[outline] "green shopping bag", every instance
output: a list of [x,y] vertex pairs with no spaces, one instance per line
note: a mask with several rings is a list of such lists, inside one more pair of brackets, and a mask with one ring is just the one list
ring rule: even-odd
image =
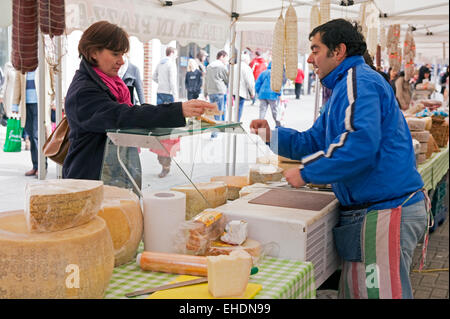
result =
[[7,120],[7,125],[5,142],[3,150],[5,152],[20,152],[21,150],[21,146],[22,128],[20,125],[20,120],[21,119],[12,117]]

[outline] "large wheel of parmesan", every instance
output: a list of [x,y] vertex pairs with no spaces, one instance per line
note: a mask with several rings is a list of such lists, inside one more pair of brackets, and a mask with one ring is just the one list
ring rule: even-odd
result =
[[143,217],[139,199],[131,190],[104,185],[104,198],[101,209],[97,215],[105,220],[112,238],[115,252],[115,267],[124,264],[134,259],[137,250],[143,234]]
[[29,233],[27,228],[24,211],[0,212],[0,298],[32,299],[30,298],[103,298],[111,277],[114,266],[114,253],[112,241],[105,222],[100,217],[95,217],[88,223],[62,231],[43,233]]

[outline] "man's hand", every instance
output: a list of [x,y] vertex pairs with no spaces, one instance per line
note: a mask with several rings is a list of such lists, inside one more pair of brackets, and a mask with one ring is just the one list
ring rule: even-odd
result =
[[199,100],[188,100],[190,101],[183,102],[182,105],[183,115],[186,117],[200,116],[201,115],[205,112],[205,109],[212,109],[212,110],[216,108],[216,105],[210,103],[205,101]]
[[290,168],[292,169],[285,170],[283,173],[284,177],[285,175],[286,180],[292,187],[297,188],[304,186],[306,184],[302,178],[300,173],[300,169],[298,168]]
[[250,125],[251,133],[257,134],[266,142],[270,142],[271,136],[271,132],[270,127],[267,121],[268,120],[258,119],[257,120],[253,120]]

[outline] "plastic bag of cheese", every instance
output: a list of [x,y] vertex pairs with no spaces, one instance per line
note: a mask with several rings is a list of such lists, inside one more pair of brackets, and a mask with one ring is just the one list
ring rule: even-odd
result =
[[53,180],[45,180],[27,184],[25,191],[26,204],[25,205],[25,214],[28,230],[31,232],[50,232],[59,231],[78,226],[88,222],[96,216],[103,200],[103,181],[74,179],[55,179]]
[[210,209],[208,209],[198,214],[191,220],[183,222],[179,227],[175,237],[175,248],[178,253],[193,255],[205,255],[205,254],[210,242],[219,238],[224,232],[226,222],[222,213]]

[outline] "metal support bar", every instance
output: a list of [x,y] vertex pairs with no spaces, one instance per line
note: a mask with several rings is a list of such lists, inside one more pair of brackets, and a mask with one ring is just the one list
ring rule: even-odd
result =
[[38,43],[38,59],[39,63],[38,66],[39,86],[38,90],[39,94],[38,101],[38,163],[38,179],[41,180],[45,179],[47,171],[46,164],[46,159],[43,153],[42,148],[45,142],[46,131],[45,124],[45,98],[46,94],[45,85],[45,72],[46,68],[45,51],[45,46],[44,39],[39,30]]
[[[55,75],[55,109],[56,107],[55,113],[56,117],[55,118],[57,125],[62,119],[62,100],[63,102],[62,93],[62,63],[61,59],[62,45],[62,37],[57,35],[56,40],[56,52],[57,60],[59,63],[57,67],[57,71]],[[58,164],[56,166],[56,175],[57,179],[62,178],[62,166]]]

